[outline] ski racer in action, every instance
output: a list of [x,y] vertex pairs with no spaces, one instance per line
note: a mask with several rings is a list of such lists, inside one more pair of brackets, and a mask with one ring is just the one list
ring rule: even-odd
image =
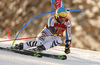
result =
[[44,28],[38,35],[38,39],[37,37],[36,41],[31,41],[23,43],[17,44],[15,44],[14,48],[21,50],[23,49],[27,49],[31,47],[36,47],[38,48],[33,48],[33,50],[37,52],[41,52],[41,51],[49,49],[59,45],[63,43],[62,42],[63,33],[66,29],[67,38],[66,42],[68,43],[65,45],[65,53],[68,54],[70,53],[71,37],[71,23],[67,17],[68,14],[66,9],[63,7],[61,7],[56,10],[56,15],[49,18],[48,23]]

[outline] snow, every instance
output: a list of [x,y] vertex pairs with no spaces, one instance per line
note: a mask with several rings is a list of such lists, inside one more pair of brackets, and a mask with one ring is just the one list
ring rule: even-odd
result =
[[[61,60],[44,57],[40,58],[24,55],[23,55],[11,52],[4,51],[0,50],[0,65],[100,65],[100,52],[93,51],[80,49],[75,48],[71,48],[71,53],[69,54],[67,54],[67,59],[65,60]],[[44,53],[58,54],[57,55],[59,54],[64,55],[66,54],[62,51],[64,51],[64,47],[62,46],[57,46],[57,47],[44,51]],[[11,46],[12,42],[3,42],[1,43],[0,41],[0,46],[4,47]],[[17,43],[21,42],[19,41],[15,42]],[[1,38],[0,40],[2,40]]]

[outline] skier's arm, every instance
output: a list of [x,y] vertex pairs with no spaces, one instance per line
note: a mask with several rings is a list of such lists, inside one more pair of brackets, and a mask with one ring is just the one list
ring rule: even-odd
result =
[[66,39],[65,43],[66,41],[65,49],[65,53],[68,54],[70,53],[70,49],[71,41],[71,23],[72,22],[68,21],[66,29]]
[[56,34],[57,32],[57,31],[54,26],[54,24],[53,17],[50,17],[48,21],[48,29],[52,32]]

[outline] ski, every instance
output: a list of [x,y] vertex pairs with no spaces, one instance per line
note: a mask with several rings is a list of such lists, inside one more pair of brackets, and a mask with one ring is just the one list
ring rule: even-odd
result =
[[65,60],[67,59],[67,56],[65,55],[57,55],[44,53],[41,53],[42,55],[43,56],[56,59]]
[[57,55],[45,53],[38,53],[28,50],[21,50],[11,49],[10,47],[4,48],[5,47],[0,47],[0,50],[3,50],[12,52],[22,54],[31,56],[38,57],[40,58],[44,56],[45,57],[57,59],[64,60],[68,59],[67,58],[67,56],[65,55]]
[[3,50],[13,52],[25,55],[33,56],[41,58],[43,56],[39,53],[37,53],[29,52],[21,50],[11,49],[10,47],[4,48],[5,47],[0,47],[0,50]]
[[[66,60],[67,58],[67,56],[65,55],[57,55],[45,53],[38,53],[45,57],[54,58],[55,59]],[[34,52],[29,50],[25,50],[23,51],[33,53],[31,52],[35,53]]]

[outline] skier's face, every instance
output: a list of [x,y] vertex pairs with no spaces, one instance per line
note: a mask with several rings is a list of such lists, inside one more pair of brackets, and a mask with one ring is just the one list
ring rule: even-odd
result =
[[65,17],[59,16],[59,20],[62,24],[65,20],[66,18],[66,15]]

